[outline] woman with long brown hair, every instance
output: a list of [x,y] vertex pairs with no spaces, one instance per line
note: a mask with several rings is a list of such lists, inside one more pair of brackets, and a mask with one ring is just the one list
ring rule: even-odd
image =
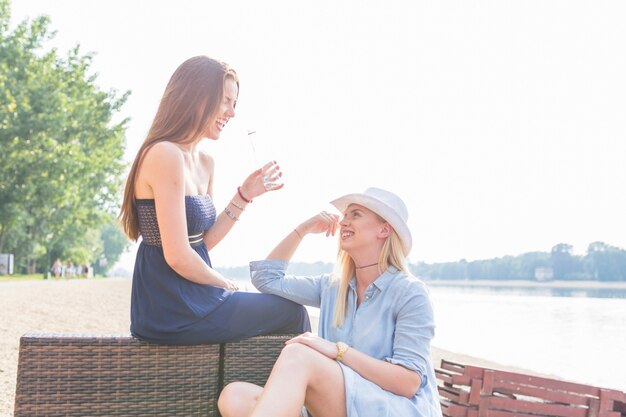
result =
[[[288,341],[263,388],[246,382],[232,382],[222,392],[217,404],[223,417],[292,417],[310,412],[314,417],[369,417],[392,416],[415,417],[441,417],[435,377],[430,356],[430,341],[434,335],[434,317],[426,285],[408,272],[406,258],[413,243],[407,223],[408,211],[402,200],[391,192],[377,188],[368,188],[365,192],[346,195],[331,202],[344,215],[340,222],[338,216],[323,212],[301,223],[275,247],[265,260],[251,263],[252,282],[263,293],[276,294],[295,301],[320,308],[319,336],[307,332]],[[311,233],[335,234],[338,228],[340,248],[338,260],[339,274],[298,277],[285,275],[287,264],[304,236]]]
[[303,306],[276,296],[239,292],[236,283],[224,277],[212,267],[208,252],[223,239],[253,200],[270,190],[282,187],[266,188],[267,183],[275,184],[282,174],[275,163],[269,163],[249,175],[234,194],[227,206],[218,214],[212,201],[214,170],[213,158],[196,146],[204,139],[217,140],[230,119],[234,117],[239,90],[239,81],[235,72],[225,64],[205,56],[196,56],[182,63],[173,74],[165,90],[152,125],[132,165],[126,185],[120,218],[126,234],[133,240],[142,239],[137,255],[133,277],[131,301],[131,334],[145,340],[159,343],[184,344],[226,342],[274,332],[298,332],[310,329],[308,316]]

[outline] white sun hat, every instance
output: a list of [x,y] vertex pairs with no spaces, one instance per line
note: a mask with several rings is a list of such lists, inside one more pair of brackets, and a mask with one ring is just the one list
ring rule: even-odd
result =
[[379,188],[370,187],[362,193],[347,194],[330,202],[343,214],[350,204],[357,204],[367,208],[380,216],[391,225],[398,235],[403,245],[404,255],[408,256],[412,246],[412,236],[407,224],[408,218],[408,210],[402,199],[393,193]]

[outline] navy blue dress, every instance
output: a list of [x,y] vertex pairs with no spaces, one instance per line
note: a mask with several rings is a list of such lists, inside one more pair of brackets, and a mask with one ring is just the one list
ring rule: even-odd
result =
[[[155,343],[176,344],[220,343],[239,340],[258,335],[276,333],[300,333],[311,330],[308,315],[303,306],[275,295],[231,291],[218,287],[195,283],[184,278],[173,270],[165,260],[161,242],[154,201],[150,199],[135,200],[142,241],[138,249],[133,277],[131,301],[131,333],[138,338]],[[185,196],[185,202],[189,241],[193,250],[211,267],[211,263],[207,249],[202,239],[203,234],[215,223],[216,213],[211,197],[206,196]]]

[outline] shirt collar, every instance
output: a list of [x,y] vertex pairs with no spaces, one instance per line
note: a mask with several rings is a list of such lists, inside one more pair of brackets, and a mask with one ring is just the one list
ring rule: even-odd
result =
[[[371,284],[381,291],[383,291],[389,284],[398,272],[398,269],[391,265]],[[350,281],[349,285],[352,289],[356,291],[356,279],[354,276]]]

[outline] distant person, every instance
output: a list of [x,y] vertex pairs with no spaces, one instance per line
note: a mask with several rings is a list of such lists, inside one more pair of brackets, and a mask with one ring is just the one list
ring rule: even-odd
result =
[[[434,317],[426,285],[408,272],[406,258],[412,247],[411,233],[407,225],[408,212],[402,200],[394,194],[377,188],[369,188],[364,193],[348,194],[331,202],[344,214],[338,225],[338,216],[324,212],[300,224],[275,247],[266,260],[251,263],[252,282],[261,292],[276,294],[299,303],[320,307],[319,337],[307,332],[288,341],[276,363],[264,388],[244,382],[232,382],[222,391],[218,403],[221,415],[225,417],[262,416],[298,416],[303,405],[314,417],[377,417],[381,416],[424,417],[441,417],[441,412],[434,372],[431,363],[430,342],[434,335]],[[340,277],[329,275],[298,277],[284,275],[288,262],[304,236],[310,233],[334,234],[339,226],[339,255]]]
[[51,271],[54,275],[56,280],[60,279],[62,272],[63,267],[60,259],[58,257],[53,264],[51,268]]
[[65,274],[65,278],[68,279],[69,279],[73,278],[74,272],[74,265],[72,261],[70,260],[68,260],[66,264]]
[[[226,236],[253,200],[267,192],[265,183],[276,183],[282,175],[277,165],[269,163],[248,176],[222,211],[217,212],[212,198],[214,183],[214,159],[196,146],[204,139],[218,140],[222,131],[234,116],[239,92],[239,82],[235,71],[223,63],[204,56],[197,56],[182,63],[172,76],[165,90],[152,125],[134,160],[126,185],[120,217],[126,234],[133,240],[143,237],[137,253],[132,283],[131,308],[131,333],[138,338],[157,343],[186,344],[226,342],[274,332],[302,332],[310,329],[308,314],[303,306],[280,297],[266,294],[238,292],[238,285],[213,269],[208,252]],[[235,155],[231,163],[237,163]]]

